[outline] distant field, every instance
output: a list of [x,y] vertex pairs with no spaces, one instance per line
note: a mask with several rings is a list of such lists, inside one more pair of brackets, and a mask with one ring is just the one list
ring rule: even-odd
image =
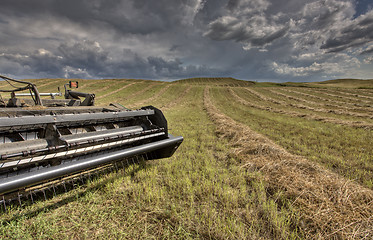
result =
[[[9,239],[26,239],[30,238],[49,239],[121,238],[130,239],[168,238],[180,239],[373,239],[373,80],[335,80],[317,83],[287,83],[283,84],[250,82],[227,78],[194,78],[169,83],[165,82],[127,79],[107,80],[79,80],[79,91],[95,93],[97,106],[116,102],[133,109],[148,105],[159,107],[166,114],[171,134],[184,136],[185,140],[173,157],[139,164],[94,180],[72,191],[21,209],[15,206],[12,210],[1,215],[0,238]],[[44,80],[33,80],[42,92],[55,92],[66,80]]]
[[352,88],[356,88],[365,89],[363,88],[372,89],[373,87],[373,79],[366,80],[352,79],[338,79],[336,80],[330,80],[317,83],[315,84],[318,85],[325,85],[329,87],[337,87]]

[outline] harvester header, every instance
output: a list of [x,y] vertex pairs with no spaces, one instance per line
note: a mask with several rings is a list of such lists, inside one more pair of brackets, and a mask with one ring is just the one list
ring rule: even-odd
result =
[[[129,162],[140,159],[149,160],[170,157],[182,142],[184,138],[172,136],[168,132],[167,121],[162,112],[153,106],[146,106],[136,110],[130,110],[118,104],[112,104],[106,107],[94,107],[94,94],[84,93],[71,90],[78,87],[78,82],[70,82],[65,85],[65,99],[46,99],[41,97],[49,94],[40,93],[33,83],[16,80],[0,76],[12,86],[11,90],[1,89],[1,93],[10,93],[10,98],[0,98],[0,200],[6,209],[6,202],[15,198],[19,200],[21,196],[33,196],[34,192],[45,188],[49,189],[62,184],[66,188],[65,184],[74,178],[92,174],[94,172],[124,164],[127,166]],[[23,99],[18,96],[30,96],[32,99]],[[19,95],[19,91],[29,91],[24,95]],[[48,96],[62,96],[56,93]]]

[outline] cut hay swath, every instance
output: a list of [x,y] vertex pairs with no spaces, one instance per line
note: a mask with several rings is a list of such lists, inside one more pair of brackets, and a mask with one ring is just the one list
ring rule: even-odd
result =
[[238,123],[218,110],[212,102],[209,93],[209,88],[207,87],[204,94],[204,100],[205,108],[211,118],[217,125],[217,134],[221,137],[229,139],[235,150],[235,154],[245,162],[242,167],[253,170],[258,170],[263,173],[273,192],[281,191],[289,199],[293,199],[293,204],[298,208],[301,215],[301,224],[304,229],[308,238],[342,238],[357,239],[373,235],[372,223],[373,219],[373,191],[343,178],[299,156],[292,155],[265,137],[251,130],[248,126]]
[[[355,127],[346,120],[361,120],[366,124],[373,123],[369,116],[373,109],[356,96],[356,101],[319,94],[314,90],[305,90],[296,84],[255,83],[226,78],[208,79],[200,78],[169,83],[131,79],[82,80],[82,91],[87,88],[96,94],[99,106],[112,101],[121,102],[126,108],[152,104],[162,109],[168,120],[171,132],[185,137],[184,143],[172,158],[148,162],[136,161],[121,170],[103,174],[75,187],[72,191],[28,205],[22,202],[22,209],[16,203],[0,216],[0,238],[11,239],[43,238],[48,239],[82,239],[89,238],[114,239],[372,239],[373,191],[372,172],[373,139],[372,130]],[[373,89],[343,89],[344,92],[373,96]],[[351,110],[368,116],[357,119],[346,112]],[[354,99],[355,95],[339,94],[334,90],[329,93]],[[49,82],[42,91],[56,91]],[[338,110],[340,114],[324,114],[323,110]],[[339,121],[335,124],[329,123],[325,117]],[[51,80],[60,85],[66,80]],[[47,80],[34,80],[42,84]]]
[[262,110],[269,111],[269,112],[278,113],[286,115],[314,120],[319,121],[338,124],[348,126],[359,128],[369,129],[373,129],[373,123],[369,123],[362,121],[354,121],[342,120],[334,118],[328,117],[320,116],[313,114],[299,113],[294,111],[284,110],[279,109],[272,107],[263,106],[259,104],[250,102],[245,100],[240,97],[230,88],[229,90],[233,98],[237,99],[237,101],[245,105]]

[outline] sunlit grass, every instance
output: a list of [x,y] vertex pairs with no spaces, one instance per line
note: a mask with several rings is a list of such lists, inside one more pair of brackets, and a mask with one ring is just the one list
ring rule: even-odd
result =
[[373,157],[373,147],[372,142],[373,136],[372,131],[343,126],[298,118],[259,110],[245,106],[237,102],[232,102],[232,98],[226,90],[222,89],[214,89],[213,94],[217,101],[220,109],[228,115],[239,122],[247,124],[253,129],[270,137],[282,146],[286,147],[289,151],[299,155],[308,157],[309,159],[320,163],[332,170],[353,180],[356,180],[371,188],[373,187],[372,177],[373,178],[371,155]]
[[[187,81],[161,84],[157,82],[138,80],[82,80],[79,91],[96,93],[96,103],[101,106],[114,102],[139,107],[143,104],[161,108],[166,116],[171,134],[184,136],[184,142],[171,158],[142,162],[92,180],[76,189],[45,201],[38,201],[33,205],[20,208],[15,205],[7,212],[0,216],[0,239],[182,239],[300,239],[315,236],[324,236],[319,232],[305,236],[304,229],[313,227],[299,220],[300,210],[292,205],[296,199],[283,195],[284,189],[276,188],[270,185],[260,169],[250,169],[242,166],[247,163],[235,153],[229,138],[221,138],[217,132],[216,123],[209,118],[203,96],[203,92],[206,84],[215,86],[210,89],[211,98],[218,109],[233,119],[272,139],[292,153],[306,157],[311,161],[321,164],[331,170],[373,189],[372,141],[373,137],[371,131],[293,117],[247,107],[234,100],[228,90],[227,86],[235,87],[237,94],[245,99],[268,106],[277,106],[269,102],[265,103],[239,86],[247,87],[253,84],[227,78],[222,82],[218,79],[193,79],[192,84]],[[62,86],[65,80],[53,80],[53,84],[47,84],[40,88],[44,91],[53,91],[57,84]],[[148,101],[167,85],[171,85],[168,90]],[[42,85],[44,81],[38,80],[37,83]],[[258,87],[254,90],[263,91]]]

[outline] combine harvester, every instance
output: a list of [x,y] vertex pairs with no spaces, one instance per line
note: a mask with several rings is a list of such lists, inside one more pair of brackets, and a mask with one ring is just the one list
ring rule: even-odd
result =
[[[107,107],[94,107],[94,94],[90,94],[73,91],[72,87],[78,87],[78,82],[71,82],[65,85],[65,99],[54,99],[62,93],[39,93],[35,85],[31,83],[12,79],[0,75],[1,78],[11,86],[10,90],[1,89],[1,93],[10,93],[10,99],[0,98],[0,203],[6,210],[8,202],[16,200],[21,204],[21,197],[27,197],[33,201],[33,195],[42,193],[46,196],[46,190],[56,193],[56,187],[66,187],[79,180],[85,179],[93,174],[110,170],[121,166],[125,167],[141,159],[148,160],[170,157],[182,142],[183,138],[168,134],[167,122],[162,112],[153,106],[147,106],[137,110],[130,110],[123,107],[119,104],[111,104]],[[45,95],[53,97],[51,99],[41,99]],[[28,93],[19,93],[23,91],[28,91]],[[30,96],[24,99],[19,97]]]

